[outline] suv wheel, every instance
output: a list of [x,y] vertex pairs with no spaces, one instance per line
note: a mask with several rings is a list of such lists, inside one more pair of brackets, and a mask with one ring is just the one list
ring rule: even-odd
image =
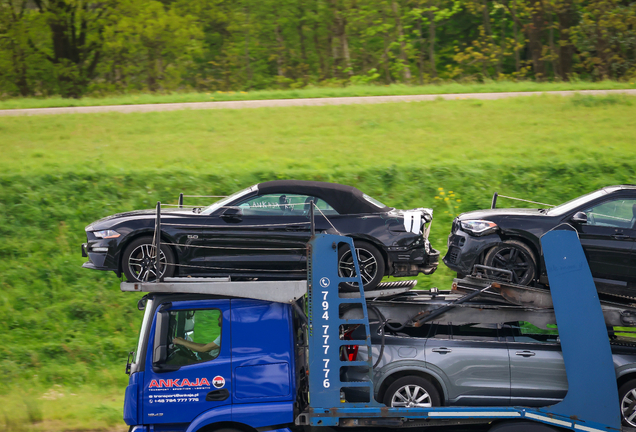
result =
[[418,376],[408,376],[399,379],[389,386],[384,396],[384,404],[390,407],[433,407],[441,405],[439,393],[435,387],[430,381]]
[[619,390],[619,396],[621,412],[624,424],[631,427],[636,427],[636,379],[632,379],[621,386]]
[[[536,278],[537,272],[537,266],[534,254],[528,246],[519,241],[511,240],[507,240],[489,250],[485,255],[484,262],[486,266],[512,271],[512,283],[522,285],[528,285]],[[492,271],[491,276],[498,278],[508,276],[505,274]]]

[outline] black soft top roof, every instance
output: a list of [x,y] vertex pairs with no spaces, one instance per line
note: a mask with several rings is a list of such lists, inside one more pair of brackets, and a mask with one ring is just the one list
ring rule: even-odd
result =
[[278,180],[258,184],[258,194],[280,193],[299,194],[313,196],[322,199],[332,206],[339,214],[383,213],[389,211],[389,207],[380,208],[365,199],[362,192],[355,187],[333,183],[312,181],[290,180]]

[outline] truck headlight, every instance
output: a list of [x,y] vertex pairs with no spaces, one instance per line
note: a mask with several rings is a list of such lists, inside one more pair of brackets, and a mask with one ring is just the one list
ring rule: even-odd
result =
[[104,230],[102,231],[96,231],[92,233],[98,238],[103,239],[117,238],[121,235],[117,232],[113,230]]
[[493,222],[485,220],[466,220],[460,222],[462,229],[472,235],[479,236],[489,234],[495,231],[497,227],[497,224]]

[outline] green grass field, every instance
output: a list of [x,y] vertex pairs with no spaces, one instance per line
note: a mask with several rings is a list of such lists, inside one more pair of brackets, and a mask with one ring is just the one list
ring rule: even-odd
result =
[[636,83],[630,82],[603,81],[599,82],[566,82],[540,83],[531,81],[511,82],[506,81],[468,84],[453,83],[419,86],[411,86],[395,84],[383,86],[379,85],[365,85],[342,87],[311,87],[289,90],[263,90],[247,92],[220,92],[153,94],[144,93],[102,97],[86,97],[79,99],[64,99],[60,97],[38,98],[20,98],[0,100],[0,109],[60,107],[147,104],[187,102],[200,102],[246,100],[283,99],[397,95],[508,92],[552,91],[565,90],[599,90],[636,88]]
[[189,173],[215,173],[304,170],[331,173],[335,171],[408,164],[424,167],[483,163],[504,164],[511,161],[531,160],[593,162],[612,160],[617,156],[631,154],[633,147],[634,115],[636,98],[624,96],[562,98],[558,96],[538,96],[534,98],[517,98],[495,101],[465,100],[369,105],[232,110],[209,110],[122,114],[117,113],[9,118],[0,118],[1,152],[0,169],[4,172],[34,173],[91,171],[110,172],[128,172],[159,169],[182,170]]
[[[624,96],[566,98],[540,96],[527,98],[486,101],[442,101],[396,104],[123,114],[117,113],[27,117],[0,117],[0,293],[0,326],[5,329],[0,347],[0,365],[4,378],[0,383],[0,424],[8,431],[49,431],[123,428],[119,410],[126,381],[123,369],[129,349],[134,349],[141,316],[135,306],[139,295],[119,293],[116,275],[83,269],[79,245],[85,240],[84,227],[96,219],[121,211],[153,207],[157,200],[174,203],[180,191],[195,194],[226,194],[259,181],[286,178],[324,180],[354,185],[387,204],[398,208],[431,207],[435,210],[431,240],[444,256],[451,219],[460,212],[488,207],[493,192],[555,204],[608,184],[635,183],[636,163],[636,99]],[[421,287],[449,288],[453,274],[442,265],[434,275],[418,277]]]

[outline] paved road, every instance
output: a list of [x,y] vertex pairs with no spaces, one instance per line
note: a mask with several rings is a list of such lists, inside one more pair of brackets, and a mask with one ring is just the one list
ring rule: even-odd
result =
[[532,96],[546,94],[565,96],[571,96],[577,93],[595,95],[619,94],[636,95],[636,88],[626,90],[590,90],[568,91],[528,92],[480,93],[448,94],[422,95],[347,97],[262,100],[206,102],[122,105],[76,107],[46,108],[0,110],[0,116],[44,115],[78,113],[92,113],[115,112],[127,113],[140,112],[169,111],[191,109],[233,109],[294,106],[311,106],[365,104],[430,101],[440,98],[447,100],[464,99],[476,99],[489,100],[525,96]]

